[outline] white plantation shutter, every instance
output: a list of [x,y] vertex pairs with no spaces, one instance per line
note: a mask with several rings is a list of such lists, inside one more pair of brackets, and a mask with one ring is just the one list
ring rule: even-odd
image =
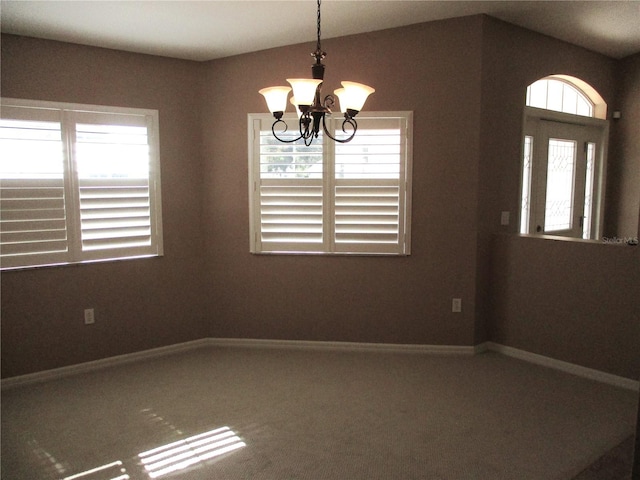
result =
[[[157,148],[157,112],[128,109],[120,109],[10,100],[4,99],[0,128],[0,146],[3,158],[0,170],[2,209],[1,221],[2,233],[0,248],[2,268],[10,268],[103,260],[162,254],[158,153]],[[57,118],[57,121],[42,122],[42,117]]]
[[339,252],[370,253],[409,253],[406,219],[407,183],[408,124],[404,117],[387,115],[358,118],[359,129],[351,142],[335,145],[335,214],[335,250]]
[[[254,173],[251,196],[254,200],[255,219],[253,232],[252,251],[271,252],[322,252],[324,248],[323,219],[324,204],[323,167],[322,145],[307,147],[301,142],[283,144],[272,136],[270,120],[256,119],[249,123],[252,127],[251,137],[253,140],[251,148],[255,153],[251,169]],[[287,139],[295,139],[293,134],[282,135]],[[288,120],[291,125],[295,125],[297,120]]]
[[2,267],[22,266],[25,257],[31,262],[60,263],[68,260],[69,242],[67,231],[67,197],[65,193],[65,148],[62,135],[61,113],[54,110],[24,110],[5,106],[0,121],[0,258]]
[[117,252],[121,256],[142,255],[153,243],[151,197],[153,190],[150,180],[150,158],[147,120],[145,116],[127,116],[107,114],[79,113],[72,115],[75,134],[75,154],[79,199],[81,247],[85,258],[98,258],[108,251]]
[[[351,143],[335,144],[329,139],[324,146],[320,137],[311,148],[296,144],[283,144],[274,139],[271,130],[272,119],[267,115],[249,115],[251,251],[255,253],[289,253],[388,254],[405,255],[410,253],[410,219],[411,115],[409,111],[358,115],[358,131]],[[295,128],[298,120],[287,116],[286,121]],[[329,123],[340,130],[342,121],[338,119]]]

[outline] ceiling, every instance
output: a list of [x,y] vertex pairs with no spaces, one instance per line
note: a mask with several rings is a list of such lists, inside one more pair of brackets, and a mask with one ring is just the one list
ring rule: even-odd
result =
[[[311,0],[275,1],[266,0],[204,1],[99,1],[61,1],[1,0],[0,9],[2,32],[176,58],[203,61],[291,44],[310,42],[314,49],[316,37],[316,2]],[[608,1],[503,1],[343,0],[325,0],[322,4],[322,39],[442,19],[484,13],[514,24],[573,43],[614,58],[622,58],[640,51],[640,0]]]

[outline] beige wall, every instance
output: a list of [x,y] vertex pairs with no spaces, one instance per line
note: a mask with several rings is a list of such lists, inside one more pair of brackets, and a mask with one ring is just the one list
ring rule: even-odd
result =
[[[2,376],[13,376],[199,338],[207,334],[204,311],[206,298],[202,282],[201,190],[200,85],[202,66],[196,63],[19,37],[2,35],[2,95],[7,97],[159,109],[165,257],[160,258],[2,273]],[[83,324],[84,308],[95,308],[96,323],[90,327]]]
[[[323,41],[323,49],[327,51],[324,92],[332,92],[342,79],[365,82],[377,88],[365,107],[370,110],[414,110],[412,253],[410,257],[390,258],[368,257],[261,256],[249,254],[246,113],[265,111],[264,100],[256,93],[260,87],[283,83],[287,76],[310,76],[312,44],[304,44],[225,59],[208,64],[203,137],[205,141],[205,204],[204,221],[210,285],[220,315],[212,319],[212,336],[432,344],[473,345],[474,339],[476,198],[480,103],[481,17],[472,17]],[[451,298],[463,298],[463,313],[451,314]]]
[[[519,232],[519,186],[523,111],[527,86],[540,78],[553,74],[567,74],[583,79],[594,87],[608,102],[612,101],[615,91],[615,73],[616,61],[586,50],[486,16],[483,25],[481,153],[479,199],[477,204],[479,229],[478,246],[478,297],[483,300],[479,305],[477,322],[481,325],[487,325],[492,319],[490,290],[491,260],[490,244],[491,234],[497,232]],[[500,214],[503,210],[510,212],[510,226],[500,226]],[[476,339],[480,341],[489,338],[485,336]]]
[[[480,15],[322,41],[328,56],[324,91],[331,92],[344,79],[365,82],[378,89],[365,106],[370,110],[414,110],[412,255],[401,258],[250,255],[249,250],[247,160],[247,113],[266,111],[258,88],[283,82],[286,76],[308,76],[313,44],[297,45],[202,63],[175,60],[10,36],[2,38],[2,96],[159,109],[160,113],[165,254],[164,258],[5,273],[2,277],[2,376],[11,376],[203,337],[230,337],[456,345],[473,345],[494,337],[522,349],[543,347],[541,353],[553,356],[557,351],[545,347],[547,337],[535,323],[524,338],[509,333],[520,317],[501,303],[528,302],[524,291],[502,296],[489,286],[505,277],[506,243],[491,244],[493,233],[516,232],[521,121],[525,85],[549,73],[569,73],[587,80],[608,100],[615,90],[615,60]],[[603,360],[602,369],[627,375],[627,350],[613,366]],[[637,334],[629,325],[605,318],[616,330],[612,339]],[[82,309],[96,307],[96,324],[88,328],[82,324]],[[463,313],[451,314],[451,298],[463,298]],[[530,256],[520,255],[511,259],[522,268],[531,267]],[[500,211],[511,211],[512,225],[500,227]],[[583,363],[585,354],[573,352],[569,357]],[[498,323],[492,324],[494,307],[500,315]],[[582,328],[568,320],[566,330]]]
[[[609,178],[605,217],[618,222],[618,205],[625,204],[631,211],[630,216],[637,218],[640,201],[640,136],[638,132],[638,70],[633,75],[630,60],[617,61],[487,17],[484,25],[482,142],[479,213],[478,297],[485,301],[478,317],[484,313],[489,339],[509,346],[635,379],[640,376],[640,358],[637,353],[640,342],[640,299],[637,292],[640,281],[640,257],[636,248],[599,243],[591,244],[499,236],[492,242],[492,233],[518,232],[519,185],[520,161],[522,110],[526,87],[537,79],[550,74],[566,74],[581,78],[593,86],[610,106],[609,119],[613,109],[624,109],[630,120],[612,141],[613,145],[624,145],[625,150],[613,149],[609,159],[610,171],[619,172],[618,165],[624,165],[624,173]],[[512,224],[508,227],[498,227],[499,214],[502,210],[511,212]],[[618,90],[622,84],[626,93],[622,101]],[[620,76],[621,66],[625,69],[625,75]]]
[[619,80],[618,93],[613,108],[620,111],[621,119],[613,120],[611,129],[612,147],[610,151],[608,175],[608,193],[607,200],[610,206],[605,227],[605,235],[609,237],[637,237],[640,233],[640,223],[637,218],[640,213],[640,53],[621,60],[616,73]]
[[491,286],[493,307],[493,322],[491,328],[491,339],[496,342],[553,358],[637,380],[640,378],[640,357],[637,352],[640,341],[640,303],[638,299],[638,286],[640,282],[640,248],[594,242],[578,244],[565,241],[495,234],[492,246],[494,269]]

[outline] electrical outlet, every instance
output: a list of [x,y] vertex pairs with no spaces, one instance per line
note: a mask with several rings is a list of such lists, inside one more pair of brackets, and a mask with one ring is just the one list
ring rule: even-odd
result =
[[462,299],[460,298],[453,298],[452,301],[452,312],[456,313],[460,313],[462,310]]
[[89,309],[85,309],[84,312],[84,321],[85,325],[94,324],[95,322],[95,315],[94,310],[95,309],[91,308]]
[[504,226],[509,225],[510,219],[510,212],[508,211],[502,211],[501,214],[501,225]]

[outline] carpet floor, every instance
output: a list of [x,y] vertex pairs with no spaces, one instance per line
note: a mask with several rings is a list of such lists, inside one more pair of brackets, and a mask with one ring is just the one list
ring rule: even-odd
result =
[[604,454],[634,434],[638,393],[527,363],[492,352],[471,356],[226,347],[206,347],[35,384],[2,390],[1,476],[3,480],[118,480],[160,478],[187,480],[417,479],[440,480],[568,480],[582,474]]
[[632,480],[632,471],[634,456],[635,435],[632,435],[606,453],[572,480]]

